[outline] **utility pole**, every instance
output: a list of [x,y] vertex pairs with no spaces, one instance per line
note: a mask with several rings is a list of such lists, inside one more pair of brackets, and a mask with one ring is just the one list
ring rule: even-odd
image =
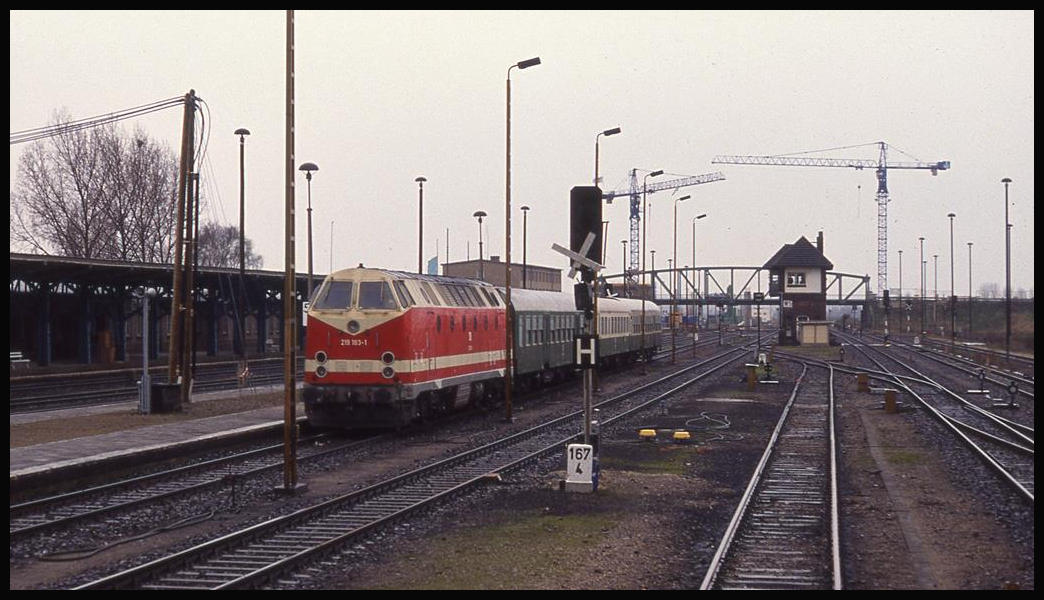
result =
[[296,466],[297,435],[296,412],[296,358],[297,340],[296,319],[297,314],[295,260],[295,199],[294,90],[294,10],[286,10],[286,92],[285,117],[286,121],[284,170],[285,178],[285,244],[284,249],[285,263],[284,286],[282,294],[284,326],[283,342],[284,350],[284,483],[280,490],[287,493],[294,493],[305,486],[298,482]]
[[186,224],[191,202],[189,188],[189,173],[192,168],[192,157],[194,153],[194,126],[195,94],[193,89],[186,94],[183,120],[182,145],[177,197],[173,279],[170,327],[170,340],[168,356],[168,385],[174,385],[181,382],[183,391],[187,392],[188,378],[184,371],[184,355],[182,351],[184,323],[184,281],[186,265],[183,247],[186,240]]

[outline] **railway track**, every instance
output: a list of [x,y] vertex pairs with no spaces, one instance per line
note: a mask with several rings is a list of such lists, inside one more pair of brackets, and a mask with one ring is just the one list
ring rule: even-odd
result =
[[[263,474],[281,467],[283,446],[280,444],[247,451],[224,457],[73,491],[10,505],[9,510],[9,534],[12,539],[19,539],[43,532],[72,527],[84,522],[113,517],[113,513],[123,513],[169,498],[235,485],[237,481]],[[301,438],[298,460],[300,465],[339,452],[345,451],[389,436],[377,436],[358,442],[335,443],[334,447],[320,451],[306,444],[327,436],[320,435]],[[700,346],[716,345],[716,341],[705,341]],[[657,356],[657,360],[671,354],[667,352]]]
[[841,579],[834,414],[833,367],[827,364],[824,374],[812,373],[805,364],[797,383],[707,571],[700,589],[841,589]]
[[[894,340],[889,341],[890,346],[908,351],[926,359],[945,365],[959,372],[979,380],[984,384],[988,382],[1006,390],[1012,383],[1016,384],[1017,394],[1024,398],[1033,399],[1034,395],[1034,379],[1019,371],[1012,371],[993,366],[987,366],[973,361],[961,355],[901,342]],[[883,339],[875,336],[864,336],[864,339],[875,339],[883,342]]]
[[[284,445],[280,443],[219,458],[66,493],[16,504],[9,506],[9,536],[13,540],[103,517],[118,511],[126,511],[150,505],[164,499],[235,485],[238,480],[259,475],[282,468]],[[333,446],[321,448],[309,443],[330,438],[327,433],[300,438],[298,461],[304,463],[373,442],[377,437],[361,440],[336,442]]]
[[[1001,481],[1012,489],[1024,501],[1034,505],[1034,431],[1032,426],[1023,424],[980,407],[904,361],[874,346],[869,346],[850,336],[840,335],[880,369],[879,374],[874,375],[905,392],[955,435],[958,440],[997,474]],[[882,360],[890,361],[910,374],[897,373],[885,365]]]
[[[409,515],[554,452],[561,452],[564,445],[581,435],[583,411],[576,411],[478,448],[467,451],[369,487],[269,521],[125,571],[85,584],[77,589],[139,588],[150,589],[221,589],[291,584],[298,578],[308,578],[308,566],[382,526]],[[745,357],[748,349],[738,346],[597,404],[603,427],[644,409]]]

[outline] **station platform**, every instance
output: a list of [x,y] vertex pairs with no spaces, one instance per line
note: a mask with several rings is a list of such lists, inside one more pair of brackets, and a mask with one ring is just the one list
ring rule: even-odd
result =
[[[96,474],[101,471],[120,469],[145,461],[154,461],[202,450],[233,437],[261,437],[282,431],[285,409],[280,405],[260,409],[164,424],[9,449],[10,492]],[[111,412],[131,412],[137,408],[137,402],[124,402],[101,406],[73,408],[56,411],[11,415],[10,424],[56,419],[74,419],[78,416]],[[203,402],[236,394],[235,390],[193,394],[192,403]],[[258,392],[274,392],[282,389],[281,385],[256,388]],[[303,403],[297,405],[298,423],[305,421]]]

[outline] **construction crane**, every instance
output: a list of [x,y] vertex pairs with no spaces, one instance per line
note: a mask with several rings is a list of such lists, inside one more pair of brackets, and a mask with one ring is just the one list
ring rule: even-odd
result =
[[[823,167],[848,167],[858,169],[875,168],[878,184],[877,198],[878,210],[878,223],[877,227],[878,239],[878,282],[877,291],[878,297],[882,297],[887,285],[887,204],[889,200],[887,186],[887,170],[892,169],[926,169],[931,171],[933,176],[941,170],[950,169],[950,161],[928,162],[888,162],[886,156],[888,146],[884,141],[871,144],[864,144],[860,146],[877,145],[879,149],[879,159],[846,159],[790,156],[786,155],[766,156],[743,156],[721,155],[715,157],[711,163],[729,164],[800,166]],[[858,146],[832,149],[839,150]]]
[[640,252],[639,243],[639,237],[641,213],[641,202],[642,192],[650,193],[670,189],[676,189],[684,187],[717,181],[724,180],[724,176],[721,172],[717,172],[671,180],[660,181],[649,184],[644,189],[638,182],[637,169],[632,169],[630,176],[630,189],[613,191],[603,193],[603,198],[610,204],[616,196],[630,196],[630,241],[629,266],[625,270],[625,276],[629,278],[640,270],[639,263]]

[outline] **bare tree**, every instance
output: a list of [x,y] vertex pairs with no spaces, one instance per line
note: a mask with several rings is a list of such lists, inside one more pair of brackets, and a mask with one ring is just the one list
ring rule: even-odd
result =
[[[203,225],[200,230],[198,242],[199,262],[200,266],[239,267],[239,229],[234,226],[224,226],[211,222]],[[244,245],[244,257],[245,267],[251,269],[260,269],[263,265],[263,258],[253,252],[251,240],[246,239]]]
[[[132,140],[128,140],[112,123],[87,130],[66,131],[29,146],[19,159],[17,184],[10,198],[10,234],[13,243],[31,252],[78,257],[166,263],[171,262],[175,215],[174,199],[178,166],[175,155],[166,147],[150,140],[141,130],[136,130]],[[68,113],[56,112],[54,123],[59,126],[70,121]]]

